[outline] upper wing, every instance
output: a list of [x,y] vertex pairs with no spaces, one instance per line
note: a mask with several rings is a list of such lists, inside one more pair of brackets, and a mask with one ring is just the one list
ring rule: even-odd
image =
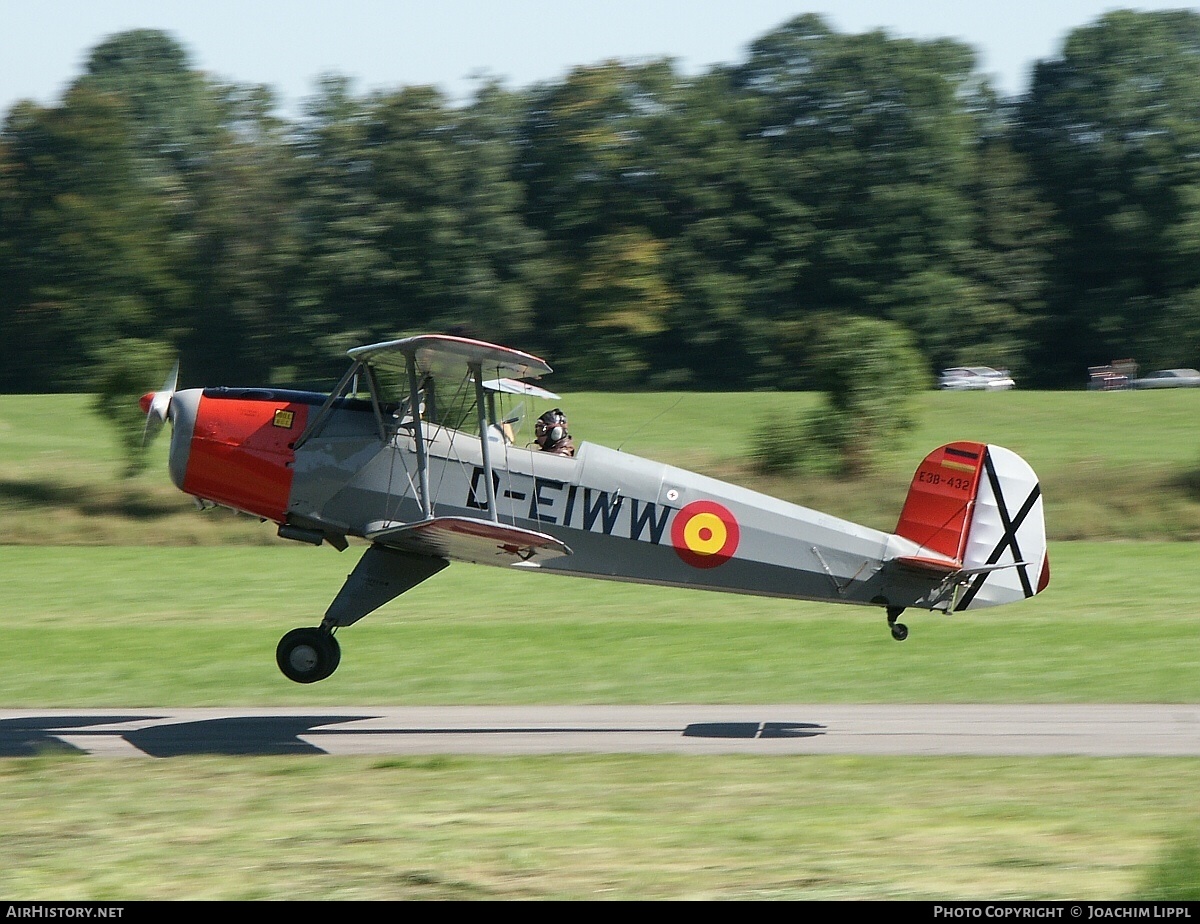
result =
[[463,373],[468,365],[479,364],[484,370],[499,377],[536,378],[553,370],[544,360],[525,352],[481,341],[448,335],[433,334],[412,337],[353,348],[348,351],[351,357],[387,369],[404,370],[407,356],[414,356],[419,369],[423,372],[437,371],[450,363]]

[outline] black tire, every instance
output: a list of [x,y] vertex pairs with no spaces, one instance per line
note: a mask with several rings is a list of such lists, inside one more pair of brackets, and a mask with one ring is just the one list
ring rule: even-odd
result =
[[316,682],[325,679],[335,671],[340,662],[340,647],[333,635],[324,629],[304,627],[295,629],[284,635],[277,647],[277,664],[282,673],[290,680],[304,684]]
[[908,629],[903,623],[894,623],[891,627],[891,634],[896,641],[904,641],[908,636]]

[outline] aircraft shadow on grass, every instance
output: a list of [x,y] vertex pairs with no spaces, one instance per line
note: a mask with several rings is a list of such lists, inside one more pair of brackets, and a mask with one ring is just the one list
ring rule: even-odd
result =
[[[119,738],[151,757],[170,757],[198,755],[255,756],[329,753],[305,738],[374,735],[403,736],[537,734],[554,735],[587,732],[594,734],[679,731],[673,728],[648,729],[560,727],[429,728],[364,729],[330,727],[377,717],[364,715],[346,716],[259,716],[215,718],[188,722],[171,722],[134,729],[114,729],[109,727],[135,721],[146,722],[164,717],[113,715],[26,717],[0,720],[0,757],[25,757],[51,754],[88,753],[87,747],[74,743],[89,738]],[[680,733],[684,738],[767,739],[810,737],[824,734],[824,727],[815,723],[789,722],[708,722],[688,724]]]

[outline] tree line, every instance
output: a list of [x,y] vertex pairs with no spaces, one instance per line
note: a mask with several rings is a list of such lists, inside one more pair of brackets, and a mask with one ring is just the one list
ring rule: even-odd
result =
[[561,385],[687,389],[822,388],[860,363],[886,364],[895,343],[916,351],[926,379],[948,364],[986,364],[1009,368],[1024,387],[1080,387],[1088,367],[1129,355],[1147,367],[1200,366],[1200,16],[1194,13],[1116,11],[1069,33],[1058,57],[1036,63],[1027,93],[1005,99],[978,69],[973,49],[956,40],[916,41],[879,32],[840,35],[814,14],[796,17],[754,41],[743,60],[684,77],[670,59],[579,67],[555,81],[514,89],[483,80],[465,105],[423,85],[357,95],[346,77],[323,78],[299,119],[280,118],[270,87],[224,83],[196,69],[174,37],[155,30],[130,31],[102,41],[58,104],[15,104],[0,129],[0,391],[92,391],[103,370],[138,360],[158,377],[180,356],[183,383],[324,385],[343,370],[348,347],[418,332],[449,331],[515,345],[548,358]]

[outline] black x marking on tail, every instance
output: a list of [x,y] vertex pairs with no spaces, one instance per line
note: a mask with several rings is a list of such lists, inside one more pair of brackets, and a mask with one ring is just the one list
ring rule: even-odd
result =
[[[1022,558],[1016,536],[1016,532],[1030,512],[1040,495],[1040,483],[1036,484],[1014,517],[1010,520],[999,478],[995,470],[990,451],[984,460],[988,478],[995,496],[1004,531],[1003,535],[989,556],[986,564],[991,565],[997,563],[1006,548],[1011,548],[1015,562],[1021,562]],[[966,608],[992,572],[985,572],[974,577],[968,589],[954,609],[961,610]],[[1017,567],[1024,595],[1029,598],[1036,593],[1030,582],[1026,564],[1022,564]]]

